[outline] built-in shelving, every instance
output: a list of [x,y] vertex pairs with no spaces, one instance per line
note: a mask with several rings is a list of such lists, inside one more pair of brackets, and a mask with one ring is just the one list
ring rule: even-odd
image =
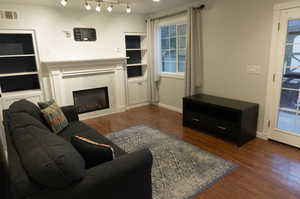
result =
[[25,73],[19,72],[21,73],[16,73],[4,74],[0,74],[0,77],[5,77],[20,76],[31,75],[35,75],[36,74],[37,76],[38,72],[23,72]]
[[0,58],[4,58],[19,57],[33,57],[36,55],[34,54],[24,54],[20,55],[0,55]]
[[143,33],[130,33],[125,36],[126,46],[126,57],[128,57],[127,62],[127,75],[128,79],[127,84],[128,107],[134,107],[145,104],[149,102],[148,95],[149,91],[148,84],[148,78],[147,55],[147,35]]
[[126,49],[126,51],[147,51],[147,49],[142,49],[139,48],[135,49]]
[[40,89],[39,77],[38,70],[38,64],[35,51],[35,46],[33,37],[33,33],[20,33],[19,31],[13,32],[14,31],[7,32],[1,31],[0,34],[0,84],[2,96],[3,96],[3,93],[24,91],[27,90],[33,90]]
[[30,90],[20,91],[12,92],[2,93],[1,97],[6,98],[22,96],[26,95],[27,96],[32,96],[41,95],[41,90],[39,89],[32,89]]
[[127,67],[136,66],[147,66],[147,64],[143,63],[138,63],[136,64],[127,64]]
[[35,41],[35,34],[33,30],[0,30],[0,99],[0,119],[3,119],[2,112],[3,109],[8,109],[10,105],[16,101],[23,99],[26,99],[35,103],[43,100],[43,93],[41,87],[41,82],[39,76],[39,62],[37,49]]

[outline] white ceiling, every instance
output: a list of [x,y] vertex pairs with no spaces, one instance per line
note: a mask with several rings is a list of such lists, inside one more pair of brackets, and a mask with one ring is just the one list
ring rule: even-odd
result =
[[[148,14],[163,10],[165,10],[171,8],[183,6],[187,4],[188,4],[201,1],[202,0],[162,0],[159,2],[154,2],[151,0],[128,0],[132,6],[133,13],[141,13]],[[37,5],[54,6],[60,6],[60,0],[0,0],[0,2],[14,3],[23,4],[33,4]],[[84,0],[68,0],[69,2],[67,7],[74,8],[82,8]],[[127,0],[120,0],[123,2],[127,2]]]

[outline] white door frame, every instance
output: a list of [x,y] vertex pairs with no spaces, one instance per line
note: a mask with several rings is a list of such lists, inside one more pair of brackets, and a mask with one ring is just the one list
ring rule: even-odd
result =
[[[283,54],[279,55],[278,47],[280,47],[281,35],[279,30],[280,28],[280,20],[281,16],[280,16],[282,11],[294,8],[300,8],[300,0],[297,0],[292,2],[284,3],[274,5],[273,18],[273,22],[272,35],[270,51],[268,79],[266,103],[265,104],[266,110],[264,118],[264,132],[267,139],[271,138],[271,133],[274,129],[276,124],[273,120],[274,115],[274,111],[279,111],[274,109],[277,102],[273,99],[278,89],[274,81],[280,80],[281,82],[281,78],[277,71],[279,67],[273,67],[280,63],[278,59],[282,59]],[[283,53],[285,52],[280,52]]]

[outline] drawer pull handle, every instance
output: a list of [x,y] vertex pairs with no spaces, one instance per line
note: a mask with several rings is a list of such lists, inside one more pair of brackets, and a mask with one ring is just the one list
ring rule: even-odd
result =
[[222,126],[217,126],[217,128],[225,131],[226,129],[227,131],[227,128]]
[[196,118],[193,118],[192,121],[195,122],[200,122],[200,120]]

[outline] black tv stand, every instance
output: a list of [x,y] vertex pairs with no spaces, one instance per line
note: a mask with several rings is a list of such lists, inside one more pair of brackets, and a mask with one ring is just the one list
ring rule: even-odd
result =
[[183,98],[183,125],[198,129],[207,133],[214,135],[216,135],[229,140],[235,143],[239,146],[241,146],[252,139],[256,138],[257,126],[259,104],[252,103],[236,100],[229,99],[207,95],[201,94],[192,96]]

